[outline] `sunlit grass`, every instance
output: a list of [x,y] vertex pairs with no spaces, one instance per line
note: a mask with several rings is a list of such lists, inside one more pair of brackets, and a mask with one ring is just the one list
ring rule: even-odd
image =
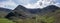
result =
[[0,23],[16,23],[12,21],[5,18],[0,18]]
[[27,19],[22,19],[16,20],[16,23],[54,23],[55,19],[54,20],[54,16],[49,17],[45,16],[36,16],[36,19],[26,18]]

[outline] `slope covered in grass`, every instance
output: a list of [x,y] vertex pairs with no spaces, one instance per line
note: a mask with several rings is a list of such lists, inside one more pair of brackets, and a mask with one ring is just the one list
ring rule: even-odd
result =
[[50,12],[42,16],[40,15],[36,15],[35,19],[29,18],[24,19],[20,19],[15,22],[20,23],[60,23],[60,9],[56,10],[54,12]]
[[5,18],[0,18],[0,23],[16,23],[12,21]]

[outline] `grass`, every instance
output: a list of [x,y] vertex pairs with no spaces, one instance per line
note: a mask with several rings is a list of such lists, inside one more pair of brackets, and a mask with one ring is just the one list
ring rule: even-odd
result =
[[0,23],[16,23],[12,21],[5,18],[0,18]]
[[[0,23],[15,23],[15,22],[18,23],[54,23],[55,21],[55,19],[56,17],[58,21],[58,19],[60,18],[60,16],[58,16],[56,16],[60,14],[60,10],[56,10],[58,11],[48,13],[42,16],[40,15],[36,15],[35,19],[30,18],[22,19],[15,20],[14,22],[10,20],[9,20],[5,18],[0,18]],[[59,17],[59,18],[58,18],[57,17]]]
[[16,23],[54,23],[55,19],[54,16],[49,17],[45,16],[36,16],[36,19],[26,18],[27,19],[22,19],[16,20]]

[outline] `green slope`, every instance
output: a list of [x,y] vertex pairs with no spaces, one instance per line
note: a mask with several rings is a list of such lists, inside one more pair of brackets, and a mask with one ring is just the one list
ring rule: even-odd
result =
[[5,18],[0,18],[0,23],[16,23],[12,21]]

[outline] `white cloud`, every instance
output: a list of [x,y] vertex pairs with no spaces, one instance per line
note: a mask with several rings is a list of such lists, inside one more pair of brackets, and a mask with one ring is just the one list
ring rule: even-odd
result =
[[57,0],[41,0],[37,1],[37,2],[33,4],[29,4],[25,5],[24,6],[31,9],[40,8],[41,9],[49,5],[55,5],[59,7],[60,5],[60,4],[55,1]]
[[0,2],[0,7],[11,9],[14,10],[12,9],[16,8],[17,4],[15,3],[11,0],[4,2]]
[[59,7],[60,7],[60,3],[57,3],[56,0],[39,0],[35,3],[30,3],[31,0],[8,0],[10,1],[0,2],[0,7],[2,7],[10,9],[15,9],[19,3],[19,5],[21,5],[25,6],[27,8],[31,9],[35,9],[40,8],[41,9],[49,5],[55,5]]
[[60,7],[60,3],[55,3],[57,4],[53,4],[55,5],[59,7]]
[[23,6],[27,7],[25,8],[33,9],[40,8],[40,5],[36,4],[28,4]]
[[14,2],[21,5],[25,5],[29,3],[31,1],[29,0],[13,0]]

